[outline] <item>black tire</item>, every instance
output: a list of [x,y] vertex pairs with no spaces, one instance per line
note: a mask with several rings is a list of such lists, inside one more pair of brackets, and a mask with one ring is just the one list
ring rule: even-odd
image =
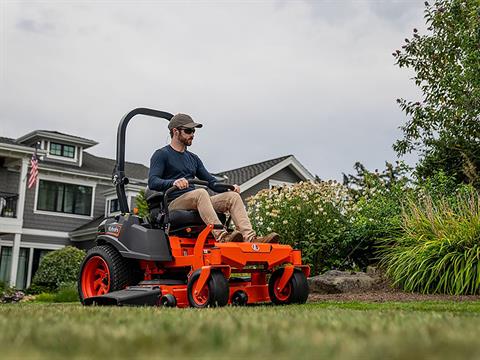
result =
[[133,276],[133,272],[131,268],[131,264],[127,259],[123,258],[119,252],[116,249],[109,245],[102,245],[100,246],[96,246],[89,250],[85,258],[82,263],[78,281],[78,292],[81,303],[84,304],[84,301],[88,296],[84,293],[82,285],[82,279],[85,283],[86,279],[83,272],[88,271],[87,264],[93,260],[101,258],[108,268],[109,278],[108,280],[109,286],[108,292],[111,292],[123,289],[127,286],[132,284]]
[[190,306],[197,308],[214,307],[221,307],[227,305],[229,296],[229,285],[227,280],[221,271],[216,270],[212,270],[209,278],[206,283],[208,293],[205,297],[204,301],[199,302],[193,294],[196,282],[200,276],[201,270],[199,269],[193,273],[188,281],[187,288],[187,295]]
[[284,272],[284,268],[282,268],[275,271],[271,276],[269,282],[269,293],[271,301],[275,304],[280,305],[293,304],[291,303],[301,304],[305,303],[308,297],[309,289],[307,280],[305,275],[302,271],[295,269],[293,274],[283,293],[279,293],[279,292],[275,290],[275,283],[279,281]]
[[238,290],[232,295],[231,300],[231,304],[235,306],[246,306],[248,303],[248,297],[247,293],[241,290]]

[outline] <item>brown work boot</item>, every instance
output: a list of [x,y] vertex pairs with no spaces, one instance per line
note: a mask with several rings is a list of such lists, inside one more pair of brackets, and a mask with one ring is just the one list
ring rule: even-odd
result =
[[236,231],[231,232],[223,231],[220,233],[216,239],[217,242],[223,242],[221,243],[230,242],[242,242],[244,241],[243,236],[240,232],[235,230]]
[[251,242],[258,243],[278,243],[280,237],[279,234],[273,232],[267,235],[265,236],[253,238]]

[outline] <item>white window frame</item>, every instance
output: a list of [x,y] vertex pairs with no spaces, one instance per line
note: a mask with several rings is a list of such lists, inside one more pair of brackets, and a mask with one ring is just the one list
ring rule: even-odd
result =
[[107,217],[116,215],[121,213],[119,212],[121,211],[114,212],[110,212],[110,202],[113,200],[117,199],[117,196],[115,195],[111,195],[106,197],[105,212],[105,216]]
[[[61,142],[51,141],[47,141],[47,157],[53,159],[70,162],[75,163],[79,160],[78,159],[79,147],[77,146]],[[50,152],[52,142],[53,143],[62,145],[73,146],[75,150],[74,154],[74,158],[64,157],[65,156],[52,155]]]
[[278,180],[269,179],[269,189],[271,189],[274,187],[290,186],[294,186],[292,185],[296,184],[291,182]]
[[[113,216],[117,215],[121,213],[121,211],[119,211],[111,213],[110,210],[110,201],[118,198],[116,194],[112,195],[106,195],[105,210],[105,215],[106,217]],[[130,210],[132,210],[133,199],[137,196],[138,196],[139,192],[131,191],[126,191],[127,201]]]
[[[51,175],[47,175],[41,174],[36,184],[34,206],[33,214],[38,214],[63,217],[83,219],[93,219],[95,200],[96,187],[97,183],[83,180],[71,179]],[[72,214],[42,210],[37,210],[39,188],[40,180],[43,180],[70,184],[84,186],[92,187],[92,199],[91,204],[90,215],[86,215]]]

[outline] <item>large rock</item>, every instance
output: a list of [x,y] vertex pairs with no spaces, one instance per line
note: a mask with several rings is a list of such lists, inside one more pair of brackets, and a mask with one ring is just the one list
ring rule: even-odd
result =
[[338,293],[342,293],[361,292],[371,290],[376,282],[375,279],[363,272],[351,272],[334,270],[330,270],[323,274],[309,278],[308,281],[311,293],[329,294]]

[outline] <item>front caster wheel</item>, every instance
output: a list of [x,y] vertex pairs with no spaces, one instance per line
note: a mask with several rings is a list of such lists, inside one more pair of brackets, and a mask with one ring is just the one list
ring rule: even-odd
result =
[[248,301],[248,295],[244,291],[238,290],[240,291],[236,291],[232,296],[231,300],[231,304],[235,306],[243,306],[247,305]]
[[275,304],[279,305],[295,303],[302,304],[306,302],[309,290],[308,283],[305,274],[296,268],[291,278],[282,291],[278,287],[279,283],[285,269],[282,268],[275,271],[270,278],[269,283],[269,293],[271,301]]
[[187,285],[187,295],[190,306],[197,308],[214,307],[219,307],[224,306],[228,303],[229,291],[229,286],[227,280],[221,271],[216,270],[212,270],[208,279],[204,287],[196,294],[194,293],[197,282],[200,276],[201,270],[196,270],[191,276]]

